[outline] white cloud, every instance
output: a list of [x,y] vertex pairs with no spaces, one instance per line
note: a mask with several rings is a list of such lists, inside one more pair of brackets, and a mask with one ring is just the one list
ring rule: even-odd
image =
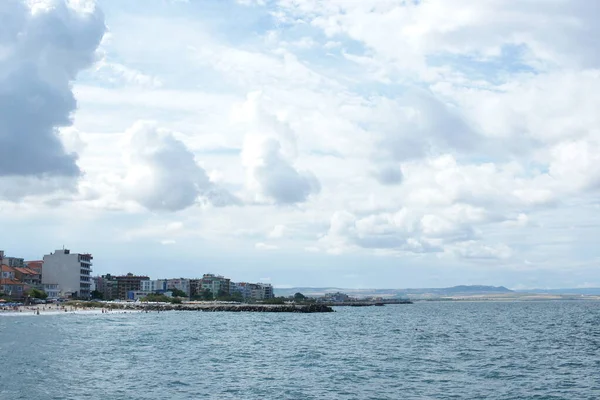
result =
[[266,251],[270,250],[274,250],[278,249],[278,246],[266,243],[260,242],[255,244],[255,248],[259,250],[266,250]]
[[270,200],[278,204],[292,204],[306,201],[309,195],[320,193],[320,183],[312,172],[298,170],[285,159],[282,152],[280,143],[274,138],[246,138],[243,154],[243,162],[248,172],[247,180],[249,189],[255,193],[258,201]]
[[279,224],[275,226],[274,226],[267,236],[272,239],[277,239],[282,238],[285,236],[289,229],[284,225]]
[[218,206],[223,206],[236,203],[236,198],[226,191],[214,185],[209,179],[204,169],[196,162],[194,154],[186,147],[184,143],[176,139],[171,132],[160,129],[154,124],[146,122],[138,122],[126,132],[126,144],[124,148],[125,162],[127,166],[127,173],[123,181],[121,189],[125,197],[133,200],[148,209],[155,210],[177,211],[196,204],[199,200]]

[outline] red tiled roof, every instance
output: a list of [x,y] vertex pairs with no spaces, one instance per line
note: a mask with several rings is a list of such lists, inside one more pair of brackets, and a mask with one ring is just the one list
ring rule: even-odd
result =
[[5,279],[0,279],[0,285],[24,285],[24,283],[20,281],[12,279],[4,278]]
[[19,272],[26,275],[38,275],[38,272],[35,271],[28,268],[14,267],[15,271]]
[[42,269],[43,267],[43,261],[36,260],[34,261],[26,261],[25,263],[28,268],[38,269]]
[[7,265],[1,265],[0,267],[0,271],[7,272],[14,272],[15,270],[14,268]]

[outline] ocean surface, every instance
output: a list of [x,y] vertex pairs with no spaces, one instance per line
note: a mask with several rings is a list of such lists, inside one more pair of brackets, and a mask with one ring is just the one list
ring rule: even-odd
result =
[[600,399],[600,302],[483,302],[479,303],[433,302],[363,308],[339,307],[336,313],[315,314],[166,312],[158,313],[26,316],[0,316],[0,399],[302,399]]

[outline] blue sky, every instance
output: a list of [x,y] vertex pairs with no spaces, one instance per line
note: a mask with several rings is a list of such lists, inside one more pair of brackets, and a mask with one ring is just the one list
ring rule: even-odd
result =
[[372,288],[493,284],[515,288],[600,286],[599,216],[600,172],[600,56],[592,38],[599,36],[598,9],[586,1],[500,1],[432,0],[427,2],[330,0],[252,0],[224,1],[10,0],[0,5],[0,20],[12,22],[0,28],[0,120],[0,222],[4,230],[3,247],[7,254],[37,259],[59,247],[95,254],[95,273],[144,273],[156,277],[198,276],[206,272],[226,274],[235,280],[268,281],[277,286],[328,286]]

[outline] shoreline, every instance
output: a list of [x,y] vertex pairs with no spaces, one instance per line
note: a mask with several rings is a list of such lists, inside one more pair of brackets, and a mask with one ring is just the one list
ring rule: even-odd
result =
[[307,313],[321,313],[334,312],[333,308],[325,305],[319,305],[315,304],[305,305],[286,304],[282,305],[266,304],[239,304],[199,303],[179,304],[157,303],[106,303],[99,306],[97,303],[89,304],[84,302],[78,303],[73,302],[63,305],[41,305],[20,306],[8,309],[4,309],[0,308],[0,316],[30,315],[34,316],[43,315],[86,314],[115,314],[141,312],[182,311],[219,312],[232,312]]

